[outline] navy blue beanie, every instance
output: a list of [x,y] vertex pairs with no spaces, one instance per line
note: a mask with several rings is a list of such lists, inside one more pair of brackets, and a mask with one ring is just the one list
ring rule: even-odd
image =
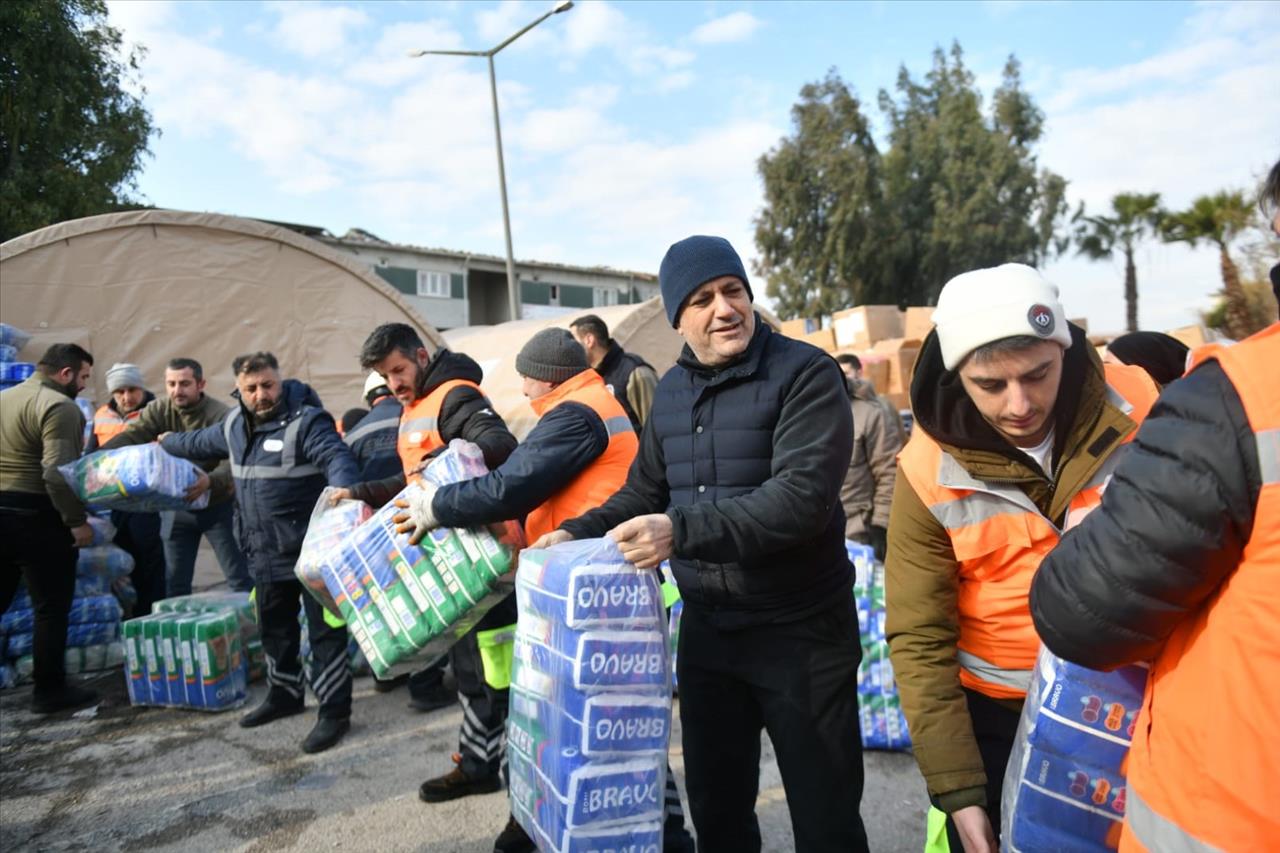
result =
[[737,252],[725,238],[711,236],[695,235],[671,245],[660,264],[659,281],[664,308],[673,328],[677,326],[680,309],[691,294],[708,281],[725,276],[735,276],[742,281],[752,299],[751,289],[744,266]]

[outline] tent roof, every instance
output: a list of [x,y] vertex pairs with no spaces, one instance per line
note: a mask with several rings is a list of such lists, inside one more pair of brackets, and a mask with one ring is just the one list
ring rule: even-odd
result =
[[[624,349],[643,358],[652,365],[660,376],[673,366],[683,346],[683,340],[669,324],[659,296],[641,303],[586,309],[552,317],[527,319],[494,325],[458,328],[445,331],[443,337],[451,350],[464,353],[475,359],[484,370],[483,390],[515,435],[522,440],[537,420],[522,392],[522,381],[515,369],[515,355],[536,332],[553,327],[569,328],[571,321],[588,314],[599,316],[609,328],[611,337]],[[757,304],[756,311],[776,330],[780,323],[770,311]]]
[[228,367],[235,354],[268,349],[280,359],[282,374],[311,383],[332,413],[359,405],[365,372],[359,368],[358,351],[369,331],[382,322],[404,322],[414,327],[432,349],[445,345],[439,333],[367,266],[312,239],[270,223],[217,214],[162,210],[144,210],[91,217],[52,225],[0,244],[0,318],[34,336],[19,357],[33,362],[51,342],[70,341],[82,344],[95,356],[93,396],[99,404],[107,399],[104,375],[113,362],[137,362],[153,392],[163,394],[163,364],[177,355],[195,358],[204,365],[210,393],[222,399],[235,387]]

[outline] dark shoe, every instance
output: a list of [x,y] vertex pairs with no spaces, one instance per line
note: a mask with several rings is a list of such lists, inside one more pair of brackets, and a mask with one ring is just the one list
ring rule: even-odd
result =
[[314,726],[302,743],[302,749],[304,753],[312,754],[324,751],[336,745],[350,729],[350,723],[349,718],[319,718]]
[[671,815],[666,818],[663,828],[663,847],[664,853],[695,853],[696,846],[693,838],[685,828],[682,815]]
[[65,684],[58,687],[45,690],[36,689],[33,693],[31,708],[33,713],[45,714],[86,707],[97,703],[100,697],[96,691]]
[[428,712],[453,705],[457,700],[457,693],[447,689],[442,685],[435,685],[429,688],[420,688],[415,690],[414,685],[410,683],[410,697],[409,707],[420,712]]
[[410,673],[405,673],[385,680],[375,678],[375,691],[379,693],[384,693],[392,691],[407,683],[410,677]]
[[239,725],[244,728],[251,728],[263,725],[279,719],[302,713],[304,709],[304,702],[300,699],[295,702],[282,702],[269,697],[259,705],[240,719]]
[[516,820],[514,816],[510,816],[506,826],[494,842],[493,853],[534,853],[536,845],[524,829]]
[[463,772],[460,765],[461,755],[454,753],[453,758],[456,767],[445,775],[427,780],[420,786],[419,797],[423,802],[432,803],[444,802],[472,795],[498,792],[501,788],[501,779],[497,773],[480,776],[471,776]]

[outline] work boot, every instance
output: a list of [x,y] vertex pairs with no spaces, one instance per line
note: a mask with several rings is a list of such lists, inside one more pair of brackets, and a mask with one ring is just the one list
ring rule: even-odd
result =
[[409,702],[409,708],[422,712],[428,712],[453,705],[457,700],[457,692],[446,689],[441,683],[427,688],[416,688],[411,682],[409,688],[411,698]]
[[536,845],[524,829],[517,821],[514,816],[510,816],[506,825],[494,843],[493,853],[534,853]]
[[302,713],[304,709],[304,701],[300,698],[296,700],[273,699],[270,692],[266,699],[255,708],[240,719],[239,725],[244,728],[251,728],[267,724],[276,720]]
[[379,693],[384,693],[392,691],[407,683],[410,677],[410,673],[404,673],[388,679],[379,679],[375,677],[375,691]]
[[501,780],[497,772],[481,776],[472,776],[465,773],[460,766],[462,758],[460,754],[454,753],[452,759],[456,766],[450,772],[439,777],[429,779],[420,786],[419,797],[423,802],[432,803],[444,802],[476,794],[492,793],[501,790]]
[[320,717],[314,726],[302,743],[302,749],[304,753],[312,754],[324,751],[336,745],[350,729],[350,718],[330,718]]
[[32,713],[45,714],[86,707],[97,703],[100,697],[96,691],[63,683],[57,687],[42,689],[38,687],[33,691],[31,707]]
[[685,827],[682,815],[670,815],[664,820],[663,833],[663,847],[664,853],[695,853],[695,841]]

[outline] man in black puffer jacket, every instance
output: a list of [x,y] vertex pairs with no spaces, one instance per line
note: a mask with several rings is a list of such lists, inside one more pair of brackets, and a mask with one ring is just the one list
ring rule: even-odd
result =
[[677,654],[684,755],[691,812],[701,851],[760,851],[761,839],[754,809],[758,788],[760,730],[766,728],[777,752],[798,851],[856,851],[868,849],[859,810],[863,781],[855,676],[861,658],[839,490],[851,456],[853,427],[843,375],[831,357],[814,347],[773,333],[752,310],[748,279],[736,251],[722,238],[695,236],[672,245],[661,265],[660,284],[667,317],[687,342],[678,362],[659,382],[638,454],[623,488],[601,507],[561,526],[534,546],[610,534],[628,559],[646,569],[669,557],[685,606]]

